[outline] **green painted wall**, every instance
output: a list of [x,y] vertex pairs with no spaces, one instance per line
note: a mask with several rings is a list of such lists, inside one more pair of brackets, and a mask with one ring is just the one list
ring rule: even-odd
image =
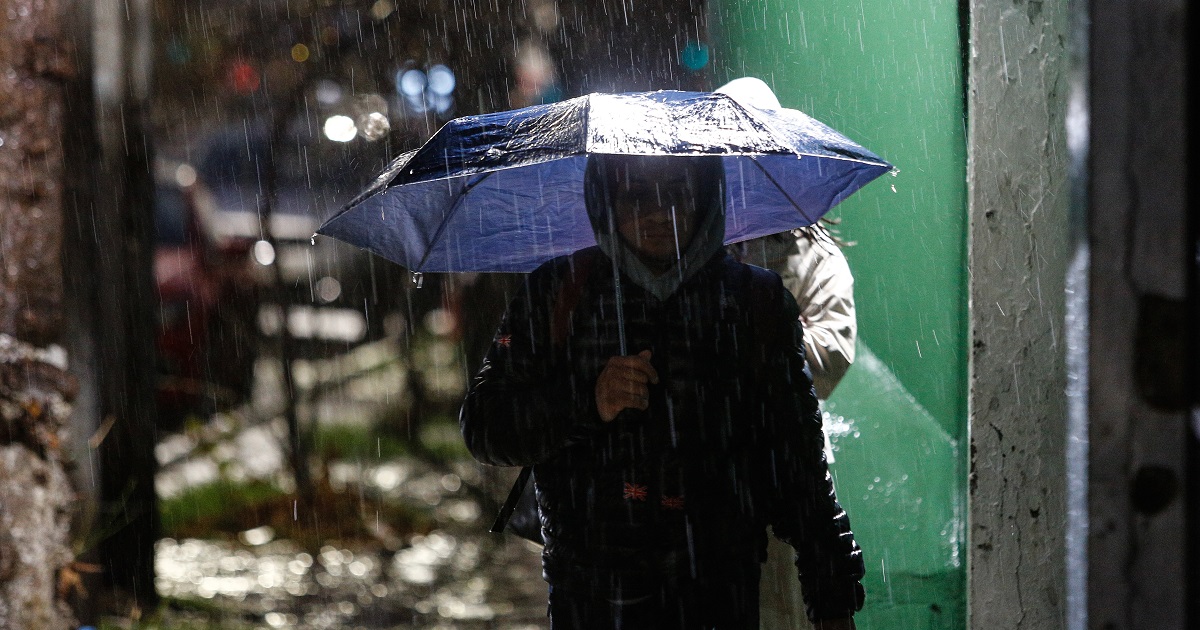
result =
[[862,343],[854,366],[825,405],[825,426],[833,447],[832,471],[839,499],[849,514],[857,540],[863,545],[868,574],[864,582],[869,599],[857,619],[860,630],[891,630],[897,628],[944,629],[965,628],[964,506],[959,444],[911,394],[879,358]]
[[832,215],[843,218],[841,233],[858,245],[845,250],[859,281],[856,289],[861,337],[901,380],[917,400],[955,437],[962,437],[965,414],[966,231],[965,132],[957,6],[955,2],[913,2],[886,0],[722,0],[715,2],[709,26],[716,43],[713,58],[717,84],[739,76],[757,76],[771,85],[784,106],[798,108],[839,130],[896,165],[900,174],[878,180],[839,206]]
[[710,0],[709,25],[715,86],[739,76],[755,76],[769,83],[784,106],[797,108],[831,125],[893,163],[900,171],[871,184],[835,209],[841,237],[856,244],[845,250],[856,278],[860,358],[826,405],[834,447],[837,488],[866,552],[868,605],[858,619],[860,628],[965,628],[965,574],[963,556],[964,454],[967,420],[967,231],[964,99],[958,3],[945,1],[869,0]]

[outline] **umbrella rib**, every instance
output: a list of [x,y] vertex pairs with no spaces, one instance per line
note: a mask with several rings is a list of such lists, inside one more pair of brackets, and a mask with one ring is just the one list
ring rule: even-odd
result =
[[778,182],[759,162],[756,156],[750,156],[752,162],[770,181],[785,197],[801,215],[804,218],[811,224],[816,223],[801,207],[783,187]]
[[493,171],[489,171],[479,175],[474,181],[467,184],[457,193],[454,201],[446,216],[431,239],[425,252],[415,271],[420,272],[423,268],[434,246],[439,240],[467,193],[491,175]]

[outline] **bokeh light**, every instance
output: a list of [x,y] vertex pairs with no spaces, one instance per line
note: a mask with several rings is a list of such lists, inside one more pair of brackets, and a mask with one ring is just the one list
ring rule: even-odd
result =
[[252,250],[255,261],[261,265],[268,266],[274,263],[275,259],[275,250],[271,243],[265,240],[258,240],[254,245]]
[[419,97],[423,92],[427,84],[426,74],[419,69],[412,69],[398,73],[397,88],[400,92],[406,96],[413,97]]
[[454,90],[456,83],[456,79],[454,73],[445,65],[438,64],[431,67],[428,72],[428,89],[433,93],[440,96],[449,96]]
[[177,37],[173,37],[166,45],[167,58],[175,65],[181,65],[186,63],[191,60],[191,52],[185,41]]
[[258,71],[249,63],[243,60],[236,60],[230,64],[228,72],[228,78],[231,88],[236,92],[240,94],[248,94],[257,90],[262,82]]
[[403,96],[407,111],[418,113],[432,110],[439,114],[445,114],[451,111],[454,105],[453,92],[457,84],[457,79],[453,71],[444,64],[435,64],[424,70],[409,67],[398,71],[395,77],[396,91]]
[[385,136],[390,129],[390,124],[386,115],[382,112],[374,111],[359,117],[357,122],[358,132],[360,136],[369,141],[379,140]]
[[390,0],[378,0],[371,6],[371,16],[376,20],[383,20],[394,12],[396,7]]
[[174,175],[176,182],[180,187],[185,188],[189,187],[196,183],[198,176],[197,172],[194,167],[188,164],[180,164],[176,169]]
[[334,105],[340,102],[343,96],[343,91],[340,85],[335,81],[328,79],[322,79],[315,84],[315,96],[318,102],[324,105]]
[[348,116],[342,115],[335,115],[329,117],[325,122],[323,126],[324,135],[330,140],[338,142],[349,142],[355,138],[358,133],[358,130],[354,120]]
[[681,52],[680,61],[684,68],[692,72],[696,72],[702,69],[708,65],[710,56],[708,45],[698,42],[690,42]]

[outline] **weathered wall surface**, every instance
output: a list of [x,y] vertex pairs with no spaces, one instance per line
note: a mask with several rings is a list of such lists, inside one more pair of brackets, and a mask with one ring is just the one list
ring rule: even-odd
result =
[[1018,0],[1014,2],[974,1],[970,3],[968,114],[969,265],[971,311],[969,528],[968,592],[970,628],[1061,628],[1065,626],[1065,470],[1066,386],[1064,317],[1066,272],[1068,264],[1068,159],[1065,140],[1068,56],[1067,1]]
[[63,147],[62,143],[63,83],[73,70],[58,25],[60,4],[52,0],[9,0],[0,5],[0,221],[0,625],[1,629],[70,628],[73,622],[64,600],[70,590],[59,587],[74,558],[70,545],[70,520],[74,498],[65,473],[61,448],[64,426],[75,384],[65,372],[65,353],[52,346],[61,333],[63,288],[61,267]]
[[1089,628],[1195,628],[1195,618],[1188,625],[1185,559],[1188,532],[1185,500],[1188,403],[1196,396],[1195,385],[1184,381],[1190,356],[1184,344],[1197,325],[1187,321],[1187,268],[1196,261],[1188,243],[1189,208],[1186,195],[1190,177],[1187,161],[1186,7],[1182,0],[1091,3],[1090,89],[1091,119],[1089,206],[1091,254],[1088,415],[1090,420],[1089,495],[1090,524],[1087,603]]

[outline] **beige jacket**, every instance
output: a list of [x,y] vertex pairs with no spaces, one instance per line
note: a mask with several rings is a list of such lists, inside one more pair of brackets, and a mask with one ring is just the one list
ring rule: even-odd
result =
[[853,295],[853,278],[844,254],[824,228],[817,227],[776,234],[734,245],[734,254],[744,262],[773,270],[782,277],[785,287],[792,293],[801,309],[805,347],[817,394],[821,400],[828,397],[854,360],[857,328]]

